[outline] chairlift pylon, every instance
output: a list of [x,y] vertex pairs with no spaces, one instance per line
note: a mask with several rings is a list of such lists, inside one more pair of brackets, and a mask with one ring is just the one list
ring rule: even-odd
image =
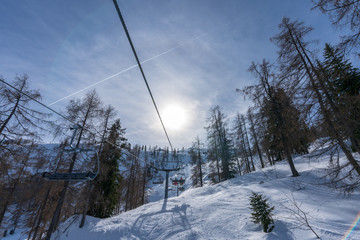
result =
[[[74,131],[70,142],[70,148],[67,148],[62,151],[70,154],[74,154],[85,153],[88,158],[89,155],[93,155],[96,159],[96,171],[80,172],[69,172],[65,173],[61,172],[43,172],[42,175],[43,178],[48,181],[83,181],[94,180],[98,174],[100,166],[99,157],[98,152],[97,151],[93,149],[89,149],[74,147],[73,144],[77,131],[82,128],[80,125],[75,125],[69,128]],[[56,168],[57,170],[57,165]]]

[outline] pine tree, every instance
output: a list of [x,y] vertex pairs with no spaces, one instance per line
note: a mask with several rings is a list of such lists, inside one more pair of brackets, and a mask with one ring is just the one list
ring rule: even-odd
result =
[[252,192],[252,196],[250,198],[250,202],[252,213],[251,219],[252,219],[254,223],[260,223],[263,227],[263,231],[267,233],[271,232],[273,230],[274,226],[274,222],[272,217],[273,215],[272,213],[274,209],[274,207],[269,207],[271,206],[267,203],[268,199],[261,194],[258,194],[254,192]]
[[110,217],[120,201],[121,195],[121,189],[123,178],[120,173],[119,164],[121,159],[122,151],[118,146],[124,146],[126,140],[124,137],[125,129],[121,128],[120,121],[119,119],[111,126],[109,134],[104,143],[100,156],[100,167],[101,171],[94,181],[94,189],[92,193],[92,203],[90,204],[88,214],[95,217],[102,218]]
[[[343,128],[349,132],[345,134],[350,140],[354,151],[360,152],[360,70],[352,66],[352,65],[339,50],[326,43],[324,51],[324,61],[322,62],[318,61],[318,66],[320,74],[324,77],[326,86],[339,109],[341,113],[343,124],[342,128]],[[348,126],[345,129],[344,126]]]

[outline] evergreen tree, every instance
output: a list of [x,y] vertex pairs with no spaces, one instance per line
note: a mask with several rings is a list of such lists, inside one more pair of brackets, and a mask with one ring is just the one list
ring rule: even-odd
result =
[[281,118],[283,118],[283,126],[291,153],[305,154],[308,153],[308,147],[309,141],[307,136],[308,128],[304,120],[301,115],[300,111],[295,107],[295,105],[283,88],[279,88],[273,90],[273,95],[275,99],[273,102],[265,102],[262,110],[263,118],[267,120],[267,129],[268,137],[271,136],[269,140],[272,149],[279,153],[283,153],[284,148],[281,136],[280,124],[279,119],[276,114],[275,108],[277,108],[281,114]]
[[346,135],[350,140],[354,151],[360,151],[360,73],[359,69],[352,66],[352,65],[339,50],[326,43],[324,54],[324,61],[322,62],[318,61],[318,67],[321,75],[324,77],[326,85],[340,112],[341,112],[343,124],[342,128],[349,131]]
[[102,218],[110,217],[120,201],[121,195],[121,189],[123,178],[120,173],[119,162],[121,161],[122,151],[120,147],[124,147],[126,140],[124,137],[125,129],[121,128],[120,120],[119,119],[111,126],[109,134],[104,143],[100,156],[100,172],[94,182],[94,189],[91,197],[92,202],[89,208],[88,214],[95,217]]
[[252,219],[254,223],[260,223],[263,227],[263,231],[267,233],[271,232],[272,231],[274,227],[273,222],[274,224],[273,217],[272,219],[274,207],[269,207],[271,206],[267,203],[268,199],[263,196],[262,194],[258,194],[254,192],[252,192],[252,196],[250,198],[250,202],[252,213],[251,219]]

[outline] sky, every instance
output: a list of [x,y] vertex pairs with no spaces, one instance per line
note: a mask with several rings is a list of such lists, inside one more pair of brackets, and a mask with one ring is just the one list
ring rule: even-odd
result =
[[[312,47],[321,51],[325,42],[337,43],[341,34],[339,29],[333,29],[328,18],[316,10],[310,10],[313,6],[311,0],[136,0],[127,1],[118,0],[118,2],[160,113],[163,117],[172,145],[177,148],[190,147],[197,136],[205,140],[206,133],[204,129],[210,108],[219,105],[230,120],[237,112],[245,113],[250,103],[241,96],[235,90],[255,83],[254,78],[247,70],[252,62],[261,62],[264,58],[275,62],[277,47],[268,40],[278,32],[278,26],[283,17],[303,21],[315,29],[308,37],[319,42]],[[70,99],[83,97],[87,91],[95,89],[105,105],[111,104],[116,110],[121,121],[122,127],[126,128],[126,136],[132,144],[169,146],[159,120],[112,1],[108,0],[84,0],[80,1],[58,0],[2,0],[0,7],[0,74],[6,81],[12,81],[16,75],[28,74],[30,81],[30,88],[39,90],[42,95],[42,102],[57,111],[64,111]]]

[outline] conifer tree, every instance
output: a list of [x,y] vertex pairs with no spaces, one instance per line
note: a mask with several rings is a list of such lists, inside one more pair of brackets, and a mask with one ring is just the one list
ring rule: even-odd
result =
[[252,192],[252,196],[250,196],[250,205],[251,205],[250,209],[252,210],[251,217],[254,223],[260,223],[263,227],[263,231],[267,233],[271,232],[272,231],[274,227],[273,222],[274,224],[273,217],[272,219],[274,207],[269,207],[271,206],[267,203],[268,199],[263,196],[262,194],[258,194],[254,192]]
[[320,73],[324,78],[326,86],[339,109],[341,115],[342,117],[343,125],[347,126],[347,131],[346,135],[350,140],[354,151],[360,152],[360,70],[352,66],[352,65],[339,50],[326,43],[324,51],[324,61],[318,61],[318,68]]
[[89,207],[88,214],[95,217],[102,218],[110,217],[118,204],[119,204],[121,197],[121,189],[123,178],[120,173],[119,165],[122,155],[122,151],[120,147],[124,147],[126,140],[124,137],[125,129],[121,128],[120,121],[119,119],[111,126],[109,134],[104,142],[102,150],[100,154],[100,172],[94,181],[94,187],[91,198],[92,202]]

